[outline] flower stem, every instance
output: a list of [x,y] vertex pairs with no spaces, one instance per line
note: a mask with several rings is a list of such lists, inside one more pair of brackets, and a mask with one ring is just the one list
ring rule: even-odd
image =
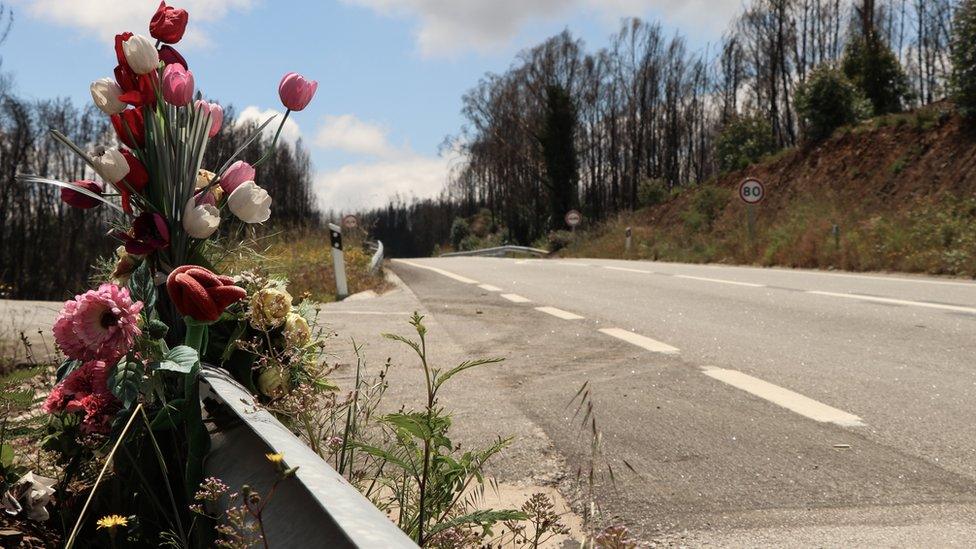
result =
[[273,140],[269,148],[262,157],[253,164],[252,167],[257,167],[269,158],[275,151],[277,142],[284,125],[291,111],[289,108],[282,119],[276,132]]

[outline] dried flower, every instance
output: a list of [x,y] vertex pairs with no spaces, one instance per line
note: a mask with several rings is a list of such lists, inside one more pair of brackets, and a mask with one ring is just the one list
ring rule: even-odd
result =
[[143,302],[132,302],[128,290],[113,284],[103,284],[96,290],[91,290],[66,302],[60,312],[53,328],[55,340],[64,354],[70,358],[84,361],[99,360],[114,362],[131,348],[135,337],[141,334],[138,323]]
[[286,290],[274,287],[266,287],[255,293],[250,300],[250,322],[256,329],[270,329],[280,326],[285,320],[291,311],[292,297]]

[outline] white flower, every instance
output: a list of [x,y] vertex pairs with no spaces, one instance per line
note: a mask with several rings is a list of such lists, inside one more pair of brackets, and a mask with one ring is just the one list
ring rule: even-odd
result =
[[246,223],[262,223],[270,218],[270,208],[272,200],[267,191],[260,187],[253,181],[244,181],[228,197],[227,204],[231,211],[240,219]]
[[158,69],[159,61],[159,57],[158,52],[151,41],[142,35],[134,35],[127,40],[123,42],[122,47],[125,58],[133,72],[140,75],[149,73]]
[[185,230],[191,237],[199,239],[205,239],[211,236],[219,226],[220,220],[219,210],[213,205],[205,203],[197,205],[195,197],[191,197],[184,209],[182,222]]
[[118,84],[112,78],[103,78],[92,82],[90,87],[91,95],[95,104],[100,110],[109,115],[119,114],[127,108],[127,104],[119,100],[119,96],[123,93]]
[[100,176],[106,181],[113,184],[117,183],[127,176],[129,172],[129,166],[124,156],[117,149],[111,148],[100,147],[96,148],[91,155],[91,159],[95,169]]

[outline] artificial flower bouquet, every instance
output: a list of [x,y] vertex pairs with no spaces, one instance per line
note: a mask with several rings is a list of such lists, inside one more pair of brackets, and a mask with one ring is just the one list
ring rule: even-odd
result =
[[65,467],[53,497],[67,509],[61,518],[74,524],[67,545],[101,545],[95,533],[96,517],[120,515],[121,521],[112,522],[113,544],[118,525],[126,524],[128,541],[155,546],[168,540],[178,546],[211,546],[213,531],[206,528],[206,516],[192,511],[202,479],[210,434],[205,426],[197,384],[202,362],[225,368],[261,401],[274,400],[303,384],[328,390],[316,367],[322,343],[314,330],[314,315],[307,304],[295,305],[283,282],[252,275],[225,277],[212,262],[221,223],[234,217],[246,224],[262,223],[270,219],[272,198],[255,180],[255,168],[270,157],[288,114],[306,108],[318,85],[293,72],[283,76],[278,91],[286,110],[268,152],[250,163],[237,157],[273,122],[273,116],[256,128],[239,149],[219,166],[201,167],[208,142],[222,129],[222,106],[204,100],[196,90],[194,74],[173,44],[182,40],[189,14],[162,2],[151,20],[148,37],[127,32],[116,35],[114,78],[103,78],[90,84],[94,104],[109,116],[119,146],[74,143],[54,129],[52,135],[86,162],[92,177],[67,183],[33,175],[19,176],[22,181],[60,186],[62,201],[75,208],[109,207],[117,214],[110,234],[121,242],[115,269],[104,283],[65,302],[52,331],[64,360],[56,372],[56,384],[42,405],[51,417],[45,447],[55,452]]

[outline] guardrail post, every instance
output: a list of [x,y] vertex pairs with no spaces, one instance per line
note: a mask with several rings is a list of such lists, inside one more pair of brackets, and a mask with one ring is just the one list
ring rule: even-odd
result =
[[337,291],[337,299],[341,300],[349,295],[345,270],[343,253],[341,228],[337,224],[329,223],[330,239]]

